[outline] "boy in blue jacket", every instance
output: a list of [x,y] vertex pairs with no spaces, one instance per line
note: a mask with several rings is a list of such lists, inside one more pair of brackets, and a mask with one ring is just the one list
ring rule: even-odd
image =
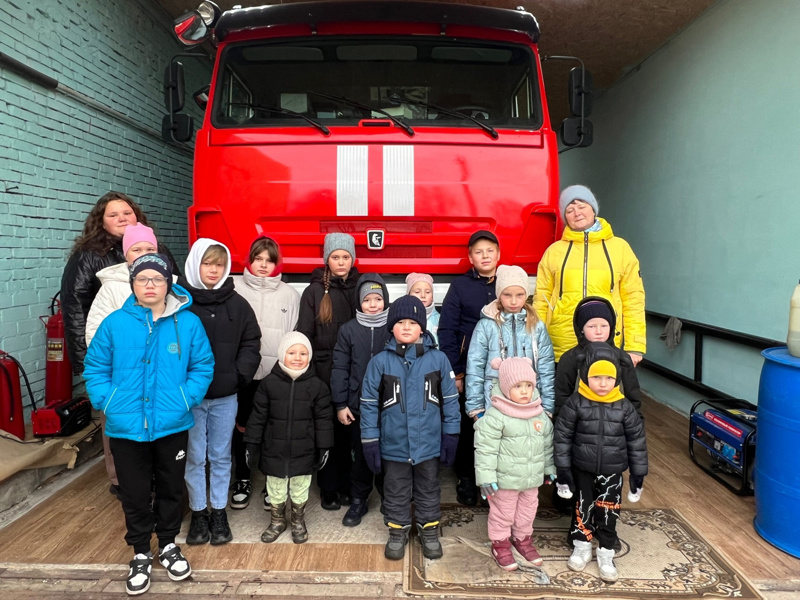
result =
[[[193,301],[185,289],[173,283],[169,258],[159,254],[148,254],[137,259],[131,266],[131,283],[133,294],[124,305],[103,320],[87,352],[84,373],[87,391],[93,406],[106,414],[106,431],[115,461],[127,531],[125,540],[135,551],[125,586],[129,595],[142,594],[149,588],[153,556],[150,549],[154,515],[159,552],[158,560],[173,581],[183,580],[191,574],[189,563],[174,542],[181,526],[188,430],[195,424],[191,409],[202,401],[213,376],[214,358],[200,319],[188,310]],[[151,485],[155,483],[155,515],[150,511]]]
[[483,307],[496,300],[496,273],[500,256],[499,239],[489,230],[479,230],[470,237],[468,244],[468,255],[472,267],[467,273],[453,279],[443,302],[438,330],[439,347],[447,355],[456,376],[456,384],[459,394],[461,427],[459,444],[454,466],[458,482],[456,489],[457,502],[466,505],[475,505],[478,501],[477,488],[475,484],[473,419],[466,414],[465,376],[470,343],[475,327],[480,319]]
[[389,536],[385,549],[385,557],[395,561],[403,558],[411,524],[411,508],[412,490],[415,504],[415,516],[424,556],[430,559],[442,558],[442,550],[438,534],[441,492],[438,479],[439,465],[452,466],[458,442],[460,417],[454,373],[446,356],[436,349],[432,337],[426,330],[426,309],[420,300],[413,296],[403,296],[393,303],[389,310],[387,326],[393,335],[381,352],[371,359],[362,386],[361,409],[361,429],[363,453],[368,466],[376,474],[384,471],[385,523],[389,528]]

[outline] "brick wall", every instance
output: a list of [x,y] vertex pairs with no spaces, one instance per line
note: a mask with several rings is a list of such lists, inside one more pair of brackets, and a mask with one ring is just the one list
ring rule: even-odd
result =
[[[37,398],[43,397],[44,359],[44,329],[38,317],[47,314],[50,298],[59,290],[62,271],[73,241],[97,198],[112,189],[127,193],[138,201],[180,263],[187,252],[186,210],[191,201],[191,152],[168,144],[134,126],[62,94],[39,86],[0,66],[0,256],[0,348],[18,357],[28,373]],[[3,0],[0,4],[0,51],[58,80],[61,84],[122,113],[145,128],[159,131],[163,111],[162,77],[169,57],[181,48],[171,35],[171,19],[150,0]],[[189,92],[200,86],[186,85]]]

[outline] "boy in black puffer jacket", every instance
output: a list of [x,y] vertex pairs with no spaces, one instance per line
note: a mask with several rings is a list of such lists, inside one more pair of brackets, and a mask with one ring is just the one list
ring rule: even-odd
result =
[[363,274],[358,281],[357,288],[359,307],[354,318],[340,328],[333,356],[333,367],[331,375],[331,391],[339,423],[347,427],[350,434],[348,453],[352,458],[350,473],[350,494],[352,502],[342,520],[344,526],[353,527],[359,525],[363,516],[368,512],[367,502],[372,489],[374,480],[379,493],[383,494],[382,485],[383,479],[381,475],[375,477],[365,462],[361,441],[360,414],[360,400],[362,383],[370,359],[382,350],[392,336],[386,326],[389,302],[388,290],[382,278],[376,274]]
[[618,380],[619,366],[617,353],[605,343],[589,343],[585,349],[585,361],[580,371],[579,389],[564,404],[555,423],[554,444],[554,460],[558,475],[559,492],[568,498],[577,493],[577,505],[570,532],[573,538],[574,551],[568,562],[569,569],[582,571],[591,558],[592,539],[596,537],[599,544],[596,555],[601,579],[610,582],[617,581],[618,575],[613,562],[614,552],[613,548],[617,541],[616,524],[620,510],[623,472],[630,468],[630,490],[636,501],[648,469],[648,462],[644,426],[632,404],[621,393]]
[[291,505],[291,530],[294,543],[304,543],[308,538],[304,515],[314,468],[323,468],[334,442],[331,397],[328,387],[309,366],[312,355],[311,344],[306,336],[298,332],[290,332],[283,336],[278,348],[279,360],[258,387],[244,437],[247,446],[248,466],[253,466],[255,456],[260,456],[259,468],[267,477],[267,492],[271,500],[271,522],[260,538],[266,543],[274,542],[287,527],[285,511],[288,499]]
[[576,391],[580,364],[584,361],[585,347],[592,342],[606,342],[614,349],[619,360],[621,389],[626,398],[630,400],[639,415],[643,418],[641,406],[641,392],[634,365],[628,353],[616,346],[612,332],[616,331],[616,319],[613,307],[610,301],[598,296],[588,296],[579,302],[574,311],[573,324],[578,344],[563,354],[558,362],[555,380],[555,399],[554,418],[558,416],[560,409],[571,395]]
[[[252,307],[235,291],[233,279],[229,275],[231,267],[230,251],[224,245],[207,238],[199,238],[192,247],[186,261],[185,276],[178,281],[191,294],[193,301],[190,310],[200,318],[209,340],[215,358],[214,377],[202,403],[192,409],[195,425],[189,432],[185,480],[187,486],[192,517],[186,543],[190,545],[205,544],[220,545],[231,541],[233,536],[227,520],[226,509],[232,469],[231,445],[238,407],[237,393],[251,382],[261,361],[260,350],[261,330]],[[207,499],[210,495],[211,515],[207,515]],[[210,474],[207,485],[206,470],[208,462]]]

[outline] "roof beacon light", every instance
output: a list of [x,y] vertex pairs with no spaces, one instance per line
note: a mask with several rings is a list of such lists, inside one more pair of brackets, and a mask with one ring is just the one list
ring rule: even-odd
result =
[[210,29],[214,27],[222,13],[221,9],[213,2],[206,0],[201,3],[197,10],[205,25]]

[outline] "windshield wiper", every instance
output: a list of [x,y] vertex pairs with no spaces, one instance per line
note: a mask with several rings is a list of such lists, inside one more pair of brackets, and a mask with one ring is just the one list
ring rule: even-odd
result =
[[353,107],[378,113],[384,115],[397,126],[402,129],[412,138],[415,134],[414,130],[409,125],[382,109],[378,108],[374,108],[369,106],[347,98],[313,91],[308,91],[305,93],[324,98],[352,106]]
[[330,136],[331,134],[330,130],[324,125],[312,119],[301,113],[279,107],[258,105],[247,103],[230,103],[229,106],[239,106],[249,108],[255,111],[260,111],[275,114],[280,114],[299,118],[303,119],[321,131],[326,136]]
[[432,104],[410,99],[397,93],[393,93],[389,95],[388,100],[394,104],[400,105],[405,104],[435,110],[440,113],[462,119],[470,120],[488,133],[495,141],[500,136],[494,128],[470,115],[463,113],[451,110]]

